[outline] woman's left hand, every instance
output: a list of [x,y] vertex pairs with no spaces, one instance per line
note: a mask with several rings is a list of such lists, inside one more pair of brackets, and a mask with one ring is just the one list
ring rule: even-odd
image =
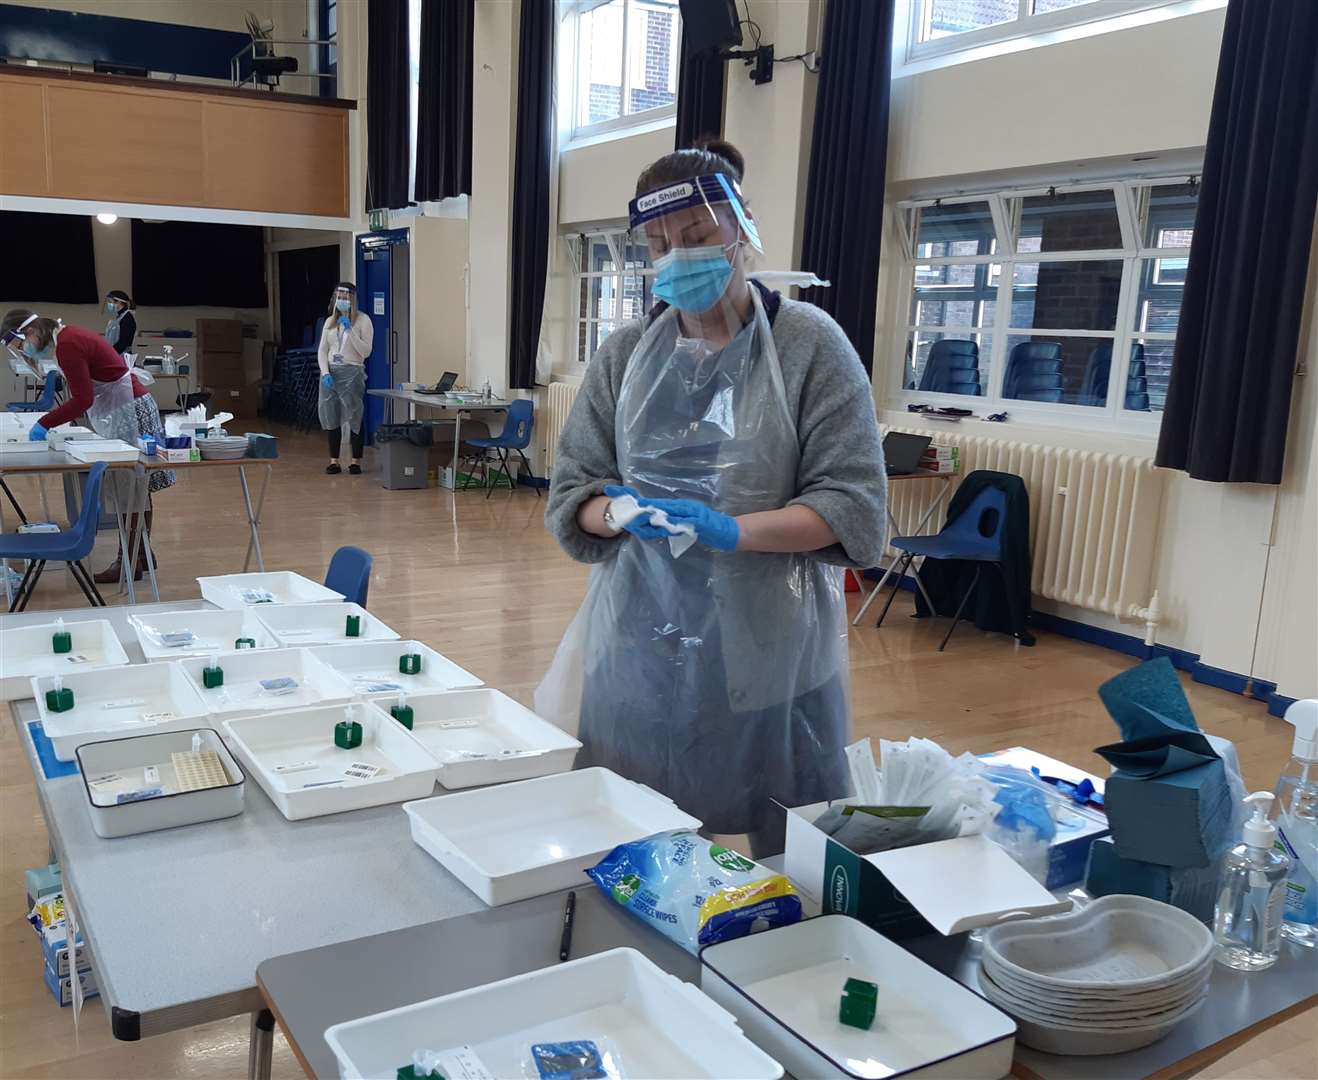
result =
[[740,537],[740,528],[736,519],[693,500],[641,499],[640,504],[663,510],[673,525],[689,525],[693,528],[700,543],[719,551],[732,552],[737,549]]
[[346,331],[351,329],[351,323],[347,316],[340,316],[338,320],[339,325]]

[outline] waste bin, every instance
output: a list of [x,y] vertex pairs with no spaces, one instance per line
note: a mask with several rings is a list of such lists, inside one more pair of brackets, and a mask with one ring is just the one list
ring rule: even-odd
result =
[[427,470],[429,450],[434,438],[429,426],[417,423],[382,425],[375,434],[375,442],[380,448],[383,465],[383,487],[392,490],[418,489],[427,487]]

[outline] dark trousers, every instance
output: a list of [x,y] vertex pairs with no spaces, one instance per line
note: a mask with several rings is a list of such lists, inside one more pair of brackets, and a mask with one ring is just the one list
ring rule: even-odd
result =
[[[329,451],[331,457],[336,458],[340,455],[342,428],[336,427],[328,431]],[[350,444],[353,458],[360,459],[363,454],[363,432],[359,430],[351,434]]]

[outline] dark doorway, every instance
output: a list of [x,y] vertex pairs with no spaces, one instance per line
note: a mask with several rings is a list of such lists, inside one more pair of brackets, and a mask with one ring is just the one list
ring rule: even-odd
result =
[[316,323],[326,316],[332,292],[340,278],[339,265],[340,252],[337,244],[312,248],[279,251],[279,318],[278,335],[281,348],[317,347]]

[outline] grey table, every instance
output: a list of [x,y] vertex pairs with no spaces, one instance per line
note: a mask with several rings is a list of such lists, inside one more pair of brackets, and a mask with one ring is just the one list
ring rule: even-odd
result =
[[[273,1025],[254,980],[258,966],[271,956],[484,910],[483,903],[412,841],[406,816],[397,804],[296,822],[287,822],[254,781],[246,785],[244,814],[224,820],[109,841],[92,832],[80,776],[45,780],[27,731],[27,722],[38,717],[33,700],[10,703],[48,831],[94,961],[102,1000],[116,1038],[131,1040],[250,1012],[254,1031],[250,1065],[254,1076],[268,1075]],[[201,600],[95,612],[111,621],[134,657],[141,655],[126,621],[128,615],[205,606]],[[71,621],[88,617],[86,612],[64,611],[0,617],[0,628],[63,616]]]
[[454,453],[453,462],[453,485],[456,489],[457,466],[460,459],[461,423],[464,414],[470,415],[481,412],[505,411],[512,402],[502,399],[493,399],[489,401],[469,402],[449,401],[445,395],[427,395],[412,391],[381,389],[370,389],[367,394],[391,401],[398,401],[436,411],[452,411],[455,415]]

